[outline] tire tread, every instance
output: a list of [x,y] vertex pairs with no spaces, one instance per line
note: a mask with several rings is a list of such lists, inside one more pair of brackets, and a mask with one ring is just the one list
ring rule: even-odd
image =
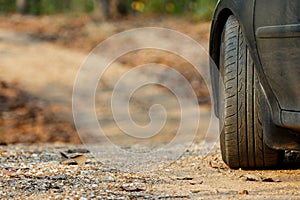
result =
[[224,89],[224,95],[220,94],[224,99],[224,106],[222,116],[222,120],[220,120],[220,126],[222,131],[220,135],[222,156],[224,161],[232,168],[263,168],[276,166],[280,161],[279,151],[269,148],[264,142],[263,136],[262,119],[260,107],[259,82],[256,73],[255,67],[241,29],[240,25],[234,16],[230,16],[226,24],[222,35],[221,56],[221,67],[220,72],[223,79]]

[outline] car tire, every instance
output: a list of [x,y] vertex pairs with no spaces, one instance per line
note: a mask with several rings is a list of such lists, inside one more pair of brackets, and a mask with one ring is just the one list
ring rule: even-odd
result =
[[272,149],[265,144],[263,136],[263,126],[265,125],[262,119],[261,101],[259,85],[259,81],[254,64],[240,26],[237,20],[234,16],[230,16],[227,21],[222,34],[220,53],[220,75],[224,90],[219,92],[220,129],[221,127],[220,143],[223,161],[231,168],[245,168],[250,169],[275,167],[280,163],[284,155],[284,151]]

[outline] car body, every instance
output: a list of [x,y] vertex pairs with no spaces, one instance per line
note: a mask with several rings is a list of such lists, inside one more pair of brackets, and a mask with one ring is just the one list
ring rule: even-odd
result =
[[[291,0],[287,1],[281,0],[220,0],[217,4],[212,22],[210,41],[210,55],[216,66],[220,66],[220,50],[222,34],[226,23],[230,16],[234,16],[239,23],[257,72],[262,90],[261,94],[266,101],[267,108],[271,118],[270,123],[282,131],[272,131],[272,129],[264,132],[263,137],[269,147],[276,149],[281,149],[286,150],[291,149],[296,150],[300,150],[300,48],[300,0]],[[216,116],[220,116],[220,110],[217,105],[222,101],[218,97],[219,89],[219,71],[211,66],[211,74],[214,96],[216,100],[215,106]]]

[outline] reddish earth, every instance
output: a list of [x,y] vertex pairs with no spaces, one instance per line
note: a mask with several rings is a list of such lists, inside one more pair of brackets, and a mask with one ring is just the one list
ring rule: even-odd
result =
[[39,99],[19,88],[18,84],[2,82],[0,84],[0,144],[29,143],[51,143],[55,142],[70,143],[81,143],[72,124],[64,120],[59,120],[54,113],[58,111],[52,105],[45,101]]

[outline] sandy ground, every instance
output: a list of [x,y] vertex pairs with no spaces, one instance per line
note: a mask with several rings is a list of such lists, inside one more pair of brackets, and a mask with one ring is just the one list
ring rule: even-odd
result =
[[[165,162],[164,157],[149,157],[151,170],[139,172],[131,172],[135,163],[129,163],[128,167],[122,170],[117,167],[122,165],[122,157],[118,157],[117,152],[112,151],[104,157],[89,153],[85,146],[59,145],[9,145],[0,147],[0,199],[7,199],[53,199],[136,199],[300,199],[300,167],[298,154],[289,152],[284,165],[277,170],[254,171],[236,170],[228,169],[221,160],[218,145],[212,148],[216,138],[210,137],[211,143],[206,143],[204,147],[199,144],[205,135],[205,129],[209,121],[209,107],[201,106],[204,117],[197,136],[196,144],[189,145],[180,158]],[[71,111],[72,91],[77,71],[87,55],[87,51],[71,50],[60,44],[54,44],[23,34],[6,29],[0,29],[0,79],[10,82],[17,81],[22,88],[37,97],[59,107],[57,117],[72,121]],[[121,136],[120,130],[107,118],[110,114],[106,106],[100,106],[97,111],[98,117],[106,124],[107,136],[113,143],[129,152],[138,152],[138,156],[149,156],[143,146],[157,146],[161,147],[175,135],[164,134],[139,145],[136,140],[131,140]],[[118,73],[128,70],[128,65],[140,63],[138,61],[128,63],[126,59],[113,63],[113,73],[109,74],[110,80],[118,77]],[[107,94],[102,91],[97,98],[100,102],[107,102]],[[164,131],[170,134],[173,130],[173,125],[178,123],[175,119]],[[181,150],[179,145],[173,145],[170,153]],[[133,110],[137,111],[141,109],[139,104],[134,104]],[[138,158],[133,153],[133,161]],[[162,163],[164,163],[163,167],[156,169]],[[138,114],[137,119],[142,118],[142,115]],[[154,92],[161,91],[157,87]],[[188,142],[183,139],[182,144]],[[106,145],[100,148],[105,149]]]
[[[102,163],[101,159],[97,159],[82,146],[60,146],[56,145],[30,146],[15,145],[0,148],[0,168],[1,182],[0,199],[7,199],[128,199],[296,199],[300,198],[299,190],[300,172],[294,162],[285,163],[286,167],[276,170],[260,170],[256,171],[234,170],[228,169],[221,160],[219,151],[217,149],[204,156],[198,155],[205,150],[195,145],[188,148],[187,152],[179,159],[161,169],[152,171],[136,172],[120,171],[112,165]],[[68,157],[76,157],[72,160],[65,160],[60,153]],[[296,169],[291,169],[291,166],[296,166]]]

